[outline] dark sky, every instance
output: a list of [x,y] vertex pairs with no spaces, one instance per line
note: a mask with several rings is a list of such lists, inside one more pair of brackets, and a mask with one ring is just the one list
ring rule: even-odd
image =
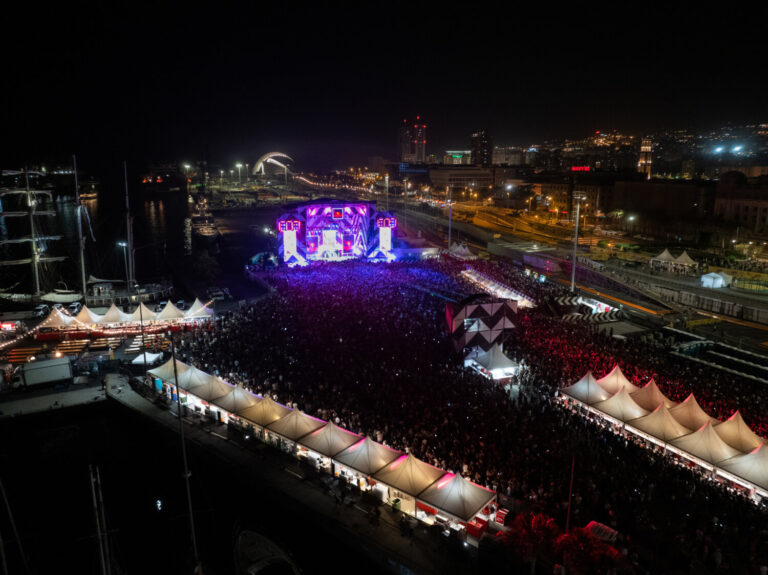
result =
[[344,166],[376,154],[395,158],[398,122],[407,115],[421,114],[428,123],[428,153],[467,145],[472,129],[488,128],[496,144],[519,145],[613,128],[640,133],[661,127],[715,127],[727,122],[768,122],[768,50],[762,27],[768,13],[719,5],[714,11],[695,3],[680,9],[632,4],[630,12],[616,3],[563,11],[550,2],[533,12],[515,4],[441,3],[414,9],[415,4],[363,3],[343,9],[316,2],[308,6],[287,2],[238,4],[189,2],[182,4],[107,1],[76,9],[73,2],[33,8],[3,23],[2,168],[37,159],[65,158],[74,152],[93,162],[204,159],[215,162],[253,161],[260,153],[275,149],[294,155],[299,169]]

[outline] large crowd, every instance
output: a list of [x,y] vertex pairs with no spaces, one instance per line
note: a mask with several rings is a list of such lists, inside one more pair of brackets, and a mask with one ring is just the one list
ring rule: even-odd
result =
[[[572,457],[576,456],[572,523],[579,526],[595,519],[621,532],[627,561],[642,566],[664,565],[685,571],[691,568],[751,572],[768,563],[768,540],[760,537],[767,515],[739,494],[724,488],[572,412],[555,400],[555,389],[574,382],[590,370],[600,378],[618,362],[629,379],[642,385],[653,376],[664,393],[678,401],[693,391],[704,409],[723,419],[738,407],[756,431],[768,434],[766,394],[749,381],[670,359],[660,339],[618,340],[587,325],[567,324],[551,314],[551,300],[567,293],[557,283],[535,281],[513,266],[494,262],[465,263],[446,258],[415,263],[370,264],[357,262],[314,265],[303,269],[277,269],[260,277],[275,289],[257,304],[218,317],[216,321],[179,335],[179,358],[227,379],[392,446],[497,491],[504,502],[514,508],[542,510],[564,524]],[[445,304],[475,292],[458,273],[468,265],[496,278],[540,304],[520,312],[516,328],[504,344],[507,353],[527,366],[513,382],[521,391],[513,396],[472,371],[466,370],[445,329]]]

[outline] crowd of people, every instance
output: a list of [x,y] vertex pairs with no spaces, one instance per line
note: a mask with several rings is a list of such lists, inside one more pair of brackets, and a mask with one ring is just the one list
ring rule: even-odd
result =
[[[413,263],[372,264],[357,262],[318,264],[302,269],[277,269],[260,275],[274,290],[257,304],[218,317],[215,322],[176,336],[180,359],[321,418],[404,451],[497,491],[507,506],[539,510],[564,523],[571,467],[575,456],[572,524],[581,525],[595,519],[621,532],[627,560],[642,566],[668,565],[672,568],[699,566],[742,572],[768,563],[768,541],[759,536],[767,515],[742,495],[729,491],[563,407],[555,398],[556,388],[573,383],[590,370],[599,378],[618,363],[631,381],[641,385],[653,377],[665,394],[678,401],[694,391],[704,409],[723,419],[737,407],[757,432],[768,433],[764,395],[749,382],[670,359],[659,339],[617,340],[586,325],[565,323],[551,314],[547,300],[568,293],[556,283],[536,281],[514,266],[497,262],[464,262],[446,258]],[[446,300],[457,300],[476,291],[459,274],[469,265],[537,301],[537,308],[521,310],[515,329],[504,345],[509,355],[527,366],[512,382],[521,390],[512,397],[501,387],[465,368],[448,335],[444,319]]]

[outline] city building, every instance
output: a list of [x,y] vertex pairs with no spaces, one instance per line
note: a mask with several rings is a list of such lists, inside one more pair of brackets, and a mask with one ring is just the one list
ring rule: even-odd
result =
[[399,139],[400,147],[400,160],[404,163],[425,163],[427,158],[426,151],[426,132],[427,126],[418,115],[415,120],[411,121],[404,119],[400,127]]
[[714,210],[716,217],[722,221],[734,224],[749,232],[761,235],[768,235],[768,179],[762,178],[749,182],[742,172],[731,172],[722,175],[717,187]]
[[486,130],[479,130],[472,134],[471,141],[471,163],[476,166],[488,167],[493,164],[493,151],[492,140]]
[[523,151],[517,147],[503,146],[498,146],[493,148],[492,161],[493,165],[519,166],[524,164],[524,160]]
[[471,166],[467,165],[461,166],[454,166],[435,168],[429,170],[429,178],[431,183],[434,188],[440,190],[451,186],[455,190],[460,190],[469,189],[477,191],[483,188],[488,189],[492,187],[494,183],[494,171],[490,168],[485,168],[478,166]]
[[646,179],[651,179],[652,159],[652,140],[649,138],[643,138],[641,142],[640,152],[637,167],[637,171],[646,175]]
[[469,165],[472,163],[471,150],[445,150],[442,163],[445,165]]

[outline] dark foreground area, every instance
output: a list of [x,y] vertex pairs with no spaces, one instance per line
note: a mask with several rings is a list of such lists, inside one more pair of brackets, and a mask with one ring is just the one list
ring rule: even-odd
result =
[[[32,573],[88,573],[101,571],[89,478],[89,464],[99,464],[115,569],[112,573],[192,573],[191,549],[178,435],[114,402],[107,402],[9,420],[0,424],[3,441],[0,450],[0,474]],[[378,573],[378,567],[350,545],[324,531],[323,518],[301,510],[298,506],[259,482],[255,475],[235,469],[212,453],[188,443],[198,543],[206,574],[234,573],[233,541],[240,529],[256,530],[285,548],[306,573],[325,573],[330,567],[355,572]],[[11,573],[25,572],[13,535],[6,509],[0,509],[0,528]]]

